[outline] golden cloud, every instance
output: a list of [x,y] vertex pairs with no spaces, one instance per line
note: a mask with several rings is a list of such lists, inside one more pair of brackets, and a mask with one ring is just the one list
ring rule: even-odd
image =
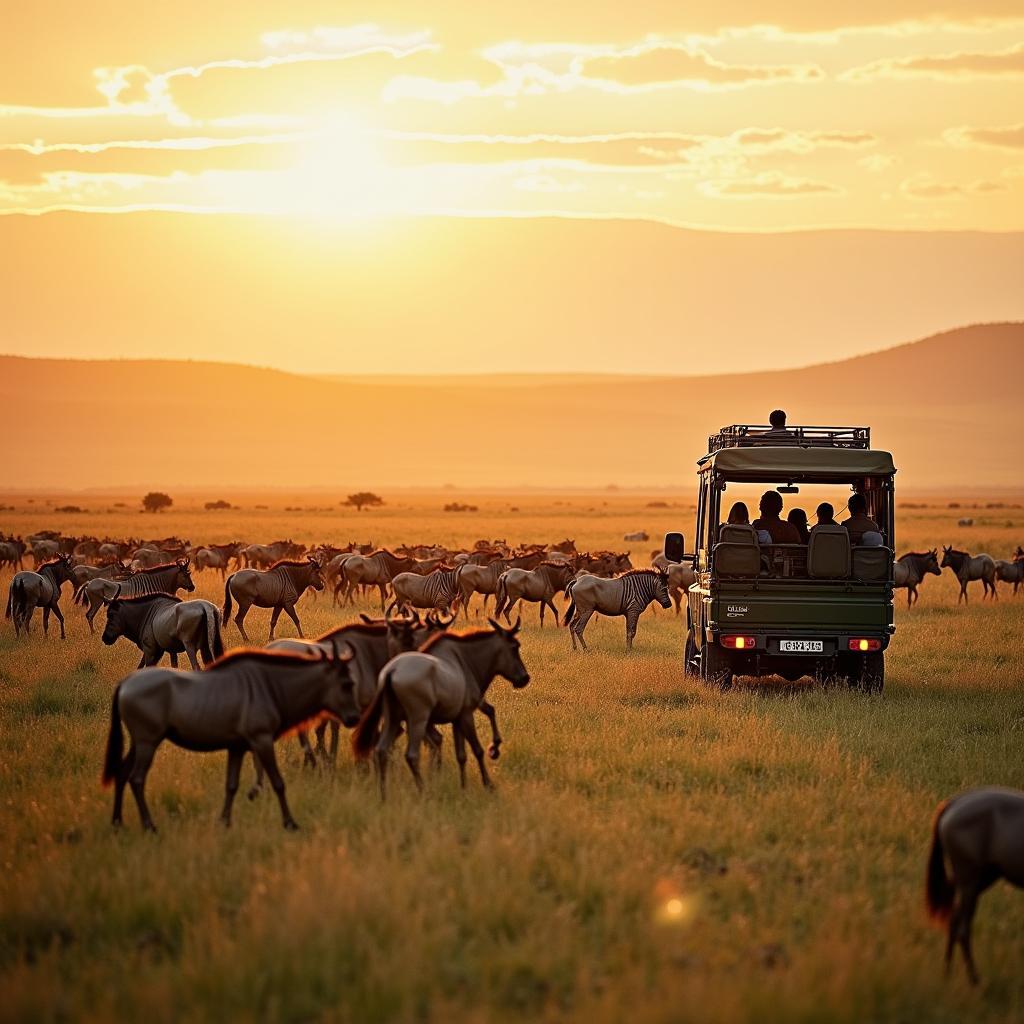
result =
[[997,52],[966,52],[935,55],[924,55],[882,60],[848,70],[840,77],[845,80],[861,82],[881,78],[927,77],[952,80],[975,78],[1002,77],[1015,77],[1024,75],[1024,43],[1006,50]]
[[809,195],[842,195],[842,189],[829,183],[784,175],[778,172],[765,172],[751,177],[732,180],[706,181],[701,183],[700,188],[704,194],[712,197],[748,199],[759,198],[796,198]]

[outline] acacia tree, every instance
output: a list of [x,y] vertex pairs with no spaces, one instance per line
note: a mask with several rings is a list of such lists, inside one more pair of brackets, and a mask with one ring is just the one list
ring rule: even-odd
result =
[[364,507],[378,507],[384,504],[383,499],[378,495],[372,492],[357,492],[348,496],[344,504],[350,507],[356,507],[357,511],[361,511]]
[[143,507],[147,512],[154,513],[173,506],[173,499],[165,493],[161,492],[148,492],[142,500]]

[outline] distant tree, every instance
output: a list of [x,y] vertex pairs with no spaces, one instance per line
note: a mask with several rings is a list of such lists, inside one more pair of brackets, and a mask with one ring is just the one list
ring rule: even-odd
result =
[[361,511],[364,507],[378,507],[384,504],[383,499],[378,495],[372,492],[359,492],[349,495],[343,505],[351,507],[356,507],[357,511]]
[[142,504],[145,511],[152,513],[171,507],[173,504],[173,499],[165,493],[161,492],[148,492],[142,500]]
[[204,506],[206,510],[214,510],[231,509],[232,507],[230,503],[222,499],[212,501],[207,501]]

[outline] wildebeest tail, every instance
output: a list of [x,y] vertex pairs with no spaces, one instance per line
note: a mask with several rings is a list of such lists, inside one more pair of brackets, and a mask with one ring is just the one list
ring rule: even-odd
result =
[[113,692],[111,708],[111,717],[102,775],[102,784],[107,786],[114,781],[121,768],[123,757],[123,739],[119,706],[119,695],[120,685]]
[[84,581],[75,591],[73,597],[73,604],[85,606],[88,602],[88,598],[86,592],[86,587],[89,581]]
[[946,923],[950,916],[954,899],[955,887],[947,876],[943,846],[939,830],[941,818],[950,805],[947,801],[940,806],[936,813],[933,826],[932,843],[926,873],[926,904],[928,913],[932,920],[940,924]]
[[574,596],[572,591],[575,580],[570,580],[565,589],[565,596],[570,600],[563,621],[563,625],[568,626],[575,614],[576,609]]
[[223,622],[228,622],[230,618],[230,614],[232,609],[232,599],[230,587],[232,581],[235,573],[233,573],[227,577],[225,584],[225,600],[222,615]]
[[201,651],[204,665],[208,665],[213,661],[222,656],[224,652],[221,630],[221,622],[218,610],[212,604],[207,603],[205,609],[205,634]]
[[507,598],[507,586],[504,574],[499,576],[496,584],[495,597],[496,603],[494,611],[494,617],[497,618],[501,613],[504,608]]
[[391,672],[387,671],[384,676],[371,703],[366,709],[354,731],[351,740],[353,752],[357,760],[364,761],[370,756],[376,744],[379,731],[380,723],[388,693],[391,688]]
[[14,584],[13,581],[9,589],[9,593],[5,613],[5,619],[11,620],[12,616],[14,589]]
[[14,579],[10,586],[8,602],[5,613],[5,617],[9,619],[13,617],[17,620],[20,615],[24,613],[26,601],[24,582],[18,579]]

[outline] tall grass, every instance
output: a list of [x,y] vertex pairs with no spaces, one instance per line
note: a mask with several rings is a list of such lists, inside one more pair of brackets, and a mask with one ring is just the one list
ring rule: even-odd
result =
[[[961,974],[942,980],[942,938],[924,923],[921,890],[931,816],[937,800],[971,784],[1024,785],[1024,665],[1018,643],[1024,597],[957,609],[950,575],[926,580],[917,609],[900,608],[884,697],[767,681],[720,695],[681,677],[681,625],[671,614],[644,615],[633,656],[624,654],[622,619],[591,622],[592,654],[572,656],[564,629],[537,629],[535,610],[528,610],[522,651],[534,681],[521,693],[499,680],[492,691],[506,738],[493,795],[483,792],[471,764],[469,789],[459,791],[450,740],[421,800],[399,757],[387,805],[380,805],[372,777],[342,759],[333,774],[304,770],[294,742],[279,749],[300,833],[285,834],[273,798],[240,803],[230,832],[217,824],[225,759],[162,747],[148,783],[159,836],[143,836],[130,798],[123,832],[109,829],[110,794],[98,786],[111,687],[138,662],[134,647],[105,648],[65,597],[70,639],[15,641],[10,626],[0,627],[0,801],[0,1015],[11,1020],[362,1020],[415,1021],[585,1018],[592,1021],[881,1020],[1016,1021],[1024,1015],[1024,897],[1001,884],[983,898],[975,932],[983,988],[970,992]],[[620,546],[624,530],[643,524],[654,534],[691,518],[682,510],[647,510],[618,497],[609,508],[590,498],[529,509],[525,500],[497,499],[470,521],[415,506],[344,518],[311,514],[300,529],[276,512],[208,517],[186,511],[143,521],[148,528],[206,539],[366,539],[388,544],[417,537],[462,544],[495,533],[511,540],[576,538],[580,547]],[[901,518],[902,549],[952,541],[948,517],[926,510]],[[315,635],[340,619],[326,595],[300,602],[305,632]],[[1015,532],[999,524],[960,541],[1001,556],[1018,541]],[[207,573],[196,595],[221,600],[220,578]],[[253,610],[248,621],[252,636],[264,636],[269,613]]]

